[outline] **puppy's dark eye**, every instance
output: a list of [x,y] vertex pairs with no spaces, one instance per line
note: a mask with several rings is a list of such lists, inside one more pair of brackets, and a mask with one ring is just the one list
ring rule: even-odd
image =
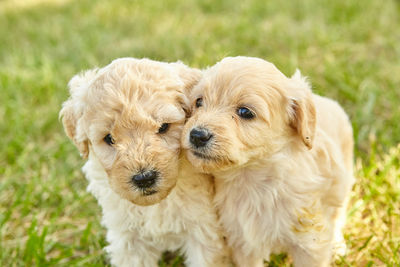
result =
[[109,145],[110,145],[114,144],[114,140],[112,136],[110,135],[112,134],[108,134],[102,139]]
[[203,98],[200,97],[199,99],[198,97],[195,104],[197,108],[201,107],[203,104]]
[[237,110],[237,114],[241,117],[245,119],[251,119],[255,117],[255,114],[249,109],[245,107],[239,107]]
[[166,132],[167,132],[167,131],[169,128],[169,123],[163,123],[160,128],[159,127],[158,133],[162,134]]

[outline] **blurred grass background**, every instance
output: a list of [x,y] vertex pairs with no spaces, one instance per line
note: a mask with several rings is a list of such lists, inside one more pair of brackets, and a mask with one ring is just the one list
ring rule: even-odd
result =
[[[0,0],[0,176],[0,266],[108,266],[108,260],[102,249],[105,245],[104,230],[99,223],[101,212],[93,197],[85,192],[86,182],[80,170],[83,163],[77,151],[66,137],[58,120],[58,112],[62,103],[67,97],[66,84],[72,76],[81,70],[105,65],[117,57],[146,57],[163,61],[181,60],[194,67],[205,68],[226,56],[245,55],[261,57],[272,62],[288,76],[298,67],[309,77],[317,93],[331,97],[339,101],[351,117],[356,141],[357,179],[353,194],[345,235],[349,248],[347,256],[335,260],[337,266],[400,266],[400,116],[400,1],[392,0],[315,0],[273,1],[255,0],[237,1],[219,0],[114,1],[94,0]],[[291,264],[285,256],[277,255],[267,266],[283,266]],[[161,266],[178,266],[181,260],[162,261]]]

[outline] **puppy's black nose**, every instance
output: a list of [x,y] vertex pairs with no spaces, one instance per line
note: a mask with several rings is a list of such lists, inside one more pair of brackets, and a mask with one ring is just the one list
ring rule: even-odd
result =
[[148,188],[154,185],[158,177],[158,172],[153,170],[149,170],[151,171],[145,171],[135,175],[132,178],[133,183],[138,187],[142,189]]
[[207,131],[206,129],[200,128],[195,128],[191,130],[190,135],[190,141],[196,148],[203,147],[205,146],[212,137],[212,134]]

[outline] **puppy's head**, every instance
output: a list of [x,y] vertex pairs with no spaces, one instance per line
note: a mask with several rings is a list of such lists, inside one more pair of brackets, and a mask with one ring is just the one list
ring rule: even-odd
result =
[[64,104],[60,113],[66,133],[79,149],[83,157],[96,157],[108,175],[110,185],[114,191],[124,198],[136,204],[143,205],[150,205],[158,202],[166,197],[176,182],[180,149],[180,141],[182,128],[186,117],[185,110],[189,109],[185,94],[200,77],[200,71],[191,69],[180,63],[164,63],[143,59],[124,58],[116,60],[104,68],[85,72],[72,78],[69,84],[71,97]]
[[252,163],[252,159],[264,158],[277,152],[288,144],[311,148],[313,141],[316,119],[314,106],[310,87],[298,72],[291,78],[287,78],[272,64],[260,59],[245,57],[235,57],[225,59],[204,72],[203,77],[193,90],[191,95],[192,107],[192,116],[185,125],[182,137],[183,146],[187,151],[187,156],[193,165],[207,172],[232,168]]

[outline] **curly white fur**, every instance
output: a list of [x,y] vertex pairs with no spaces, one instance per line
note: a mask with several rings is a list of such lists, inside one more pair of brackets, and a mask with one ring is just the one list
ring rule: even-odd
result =
[[[187,108],[187,100],[186,95],[202,74],[199,70],[191,69],[180,63],[164,63],[143,59],[124,58],[116,60],[104,68],[88,71],[73,78],[69,84],[71,96],[64,104],[60,113],[67,134],[79,149],[83,157],[89,157],[83,169],[89,182],[88,189],[96,198],[103,211],[102,223],[107,229],[108,252],[113,265],[120,266],[150,267],[156,266],[163,251],[180,249],[184,255],[186,265],[199,267],[210,266],[227,266],[226,251],[213,201],[214,188],[211,176],[195,172],[190,164],[181,154],[180,145],[180,138]],[[132,179],[134,175],[148,169],[156,170],[158,174],[156,182],[149,190],[138,187]],[[160,126],[166,123],[170,126],[163,134],[159,132]],[[113,143],[106,142],[104,136],[112,136]]]

